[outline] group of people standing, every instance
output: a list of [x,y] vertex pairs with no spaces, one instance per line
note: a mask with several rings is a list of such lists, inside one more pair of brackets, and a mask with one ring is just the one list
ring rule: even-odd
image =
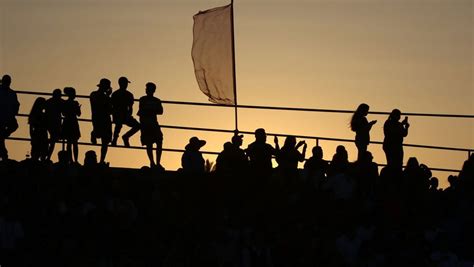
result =
[[[156,89],[156,84],[150,82],[145,85],[146,95],[139,99],[138,122],[133,116],[134,95],[127,90],[130,81],[125,76],[118,79],[119,88],[113,92],[110,80],[104,78],[100,80],[96,90],[90,94],[90,100],[93,129],[91,133],[91,142],[96,145],[99,138],[101,142],[100,162],[104,164],[109,145],[116,146],[123,124],[131,128],[121,137],[126,148],[130,146],[129,138],[141,130],[141,143],[146,146],[151,166],[160,166],[163,136],[156,116],[163,114],[163,108],[160,100],[154,96]],[[81,136],[79,121],[81,114],[81,106],[76,99],[76,90],[72,87],[66,87],[62,90],[58,88],[54,90],[50,99],[39,97],[35,100],[28,119],[31,141],[31,159],[42,161],[50,160],[55,148],[56,143],[63,139],[66,144],[66,151],[70,162],[78,162],[78,141]],[[16,118],[20,105],[15,91],[10,88],[12,78],[8,75],[4,75],[1,80],[0,93],[0,158],[4,160],[8,159],[8,153],[5,144],[5,139],[18,129],[18,124]],[[156,143],[156,161],[153,155],[153,147]],[[116,125],[112,133],[112,123]],[[67,96],[67,100],[62,98],[63,94]]]
[[[401,169],[403,165],[403,158],[404,154],[403,149],[403,140],[408,134],[408,130],[410,126],[407,115],[400,123],[401,115],[401,111],[397,109],[393,109],[383,127],[384,134],[383,149],[386,155],[387,165],[394,168]],[[369,111],[369,105],[363,103],[358,106],[352,117],[350,125],[351,130],[356,133],[355,142],[358,152],[358,160],[360,160],[367,151],[368,146],[370,142],[370,131],[373,125],[378,122],[375,120],[369,122],[367,118]]]

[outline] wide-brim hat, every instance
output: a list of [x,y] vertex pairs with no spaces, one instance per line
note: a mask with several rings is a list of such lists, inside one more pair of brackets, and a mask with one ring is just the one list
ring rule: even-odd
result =
[[201,140],[197,137],[191,137],[189,141],[189,145],[193,146],[194,147],[199,148],[203,147],[206,143],[206,141],[205,140]]

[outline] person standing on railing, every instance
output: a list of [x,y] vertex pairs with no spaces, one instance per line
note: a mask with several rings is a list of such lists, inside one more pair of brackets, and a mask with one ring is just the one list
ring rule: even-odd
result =
[[126,90],[130,82],[127,77],[120,77],[118,81],[119,85],[119,89],[114,92],[111,97],[113,106],[113,120],[115,124],[114,135],[113,134],[112,146],[116,146],[119,135],[124,124],[132,128],[122,136],[123,141],[125,146],[128,147],[130,146],[129,142],[129,138],[140,130],[140,123],[132,116],[133,112],[134,97],[132,93]]
[[92,114],[92,118],[93,130],[91,133],[91,140],[93,144],[97,137],[101,139],[101,147],[100,162],[101,164],[105,163],[105,159],[108,151],[108,146],[111,141],[112,137],[112,123],[111,119],[112,109],[112,104],[110,96],[112,88],[110,80],[103,78],[98,85],[98,89],[90,94],[90,101]]
[[351,130],[356,133],[355,142],[356,146],[358,150],[358,155],[357,162],[361,159],[365,153],[370,142],[370,131],[372,126],[378,121],[374,120],[369,123],[366,117],[369,111],[369,105],[362,103],[358,107],[354,113],[351,120],[350,126]]
[[76,92],[74,88],[70,87],[66,87],[64,90],[64,94],[68,96],[68,99],[64,102],[64,106],[62,112],[64,117],[62,137],[67,141],[67,150],[69,158],[72,162],[78,163],[78,156],[79,150],[78,145],[78,141],[81,135],[80,133],[80,129],[78,120],[78,116],[81,116],[81,105],[75,100]]
[[[146,85],[146,96],[141,97],[139,101],[139,108],[138,115],[140,119],[141,129],[141,143],[146,146],[147,154],[150,161],[150,165],[152,168],[157,166],[162,169],[164,168],[160,164],[162,152],[163,135],[161,131],[161,128],[157,120],[157,115],[163,115],[163,109],[161,100],[153,96],[156,90],[156,85],[150,81]],[[153,146],[155,143],[157,145],[156,152],[156,164],[153,156]]]
[[404,155],[403,146],[403,140],[408,134],[408,129],[410,125],[408,122],[408,116],[400,123],[401,113],[399,109],[394,109],[389,116],[384,125],[384,133],[385,137],[383,143],[383,149],[386,155],[387,163],[388,166],[396,170],[401,170],[403,166],[403,159]]
[[18,114],[20,104],[18,100],[16,92],[10,88],[11,84],[11,77],[8,75],[3,75],[0,86],[0,158],[5,162],[8,158],[8,152],[5,145],[5,139],[18,129],[18,124],[16,119],[16,115]]
[[53,154],[55,147],[55,145],[59,140],[61,136],[62,116],[62,109],[64,105],[64,101],[62,98],[62,93],[60,89],[54,89],[52,95],[52,97],[47,100],[45,104],[46,127],[49,134],[49,138],[48,153],[47,159],[50,160]]
[[35,161],[43,161],[47,160],[48,156],[48,136],[46,124],[46,118],[45,111],[46,99],[42,97],[38,97],[35,101],[29,115],[28,120],[30,133],[31,143],[31,158]]

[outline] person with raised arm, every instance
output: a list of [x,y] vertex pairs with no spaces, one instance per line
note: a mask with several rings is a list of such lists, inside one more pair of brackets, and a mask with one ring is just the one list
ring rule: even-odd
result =
[[401,170],[403,166],[403,159],[404,155],[403,146],[403,140],[408,134],[408,130],[410,126],[408,122],[408,117],[406,116],[404,120],[400,123],[399,121],[401,117],[401,111],[397,109],[393,109],[391,113],[388,118],[384,124],[384,134],[383,149],[385,153],[387,161],[388,166],[398,170]]

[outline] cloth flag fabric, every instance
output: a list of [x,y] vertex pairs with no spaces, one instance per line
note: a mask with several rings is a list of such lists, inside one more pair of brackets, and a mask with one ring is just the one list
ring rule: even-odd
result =
[[233,65],[231,17],[231,5],[226,5],[197,13],[194,17],[192,57],[194,64],[195,75],[200,89],[203,93],[209,97],[209,101],[220,104],[235,104]]

